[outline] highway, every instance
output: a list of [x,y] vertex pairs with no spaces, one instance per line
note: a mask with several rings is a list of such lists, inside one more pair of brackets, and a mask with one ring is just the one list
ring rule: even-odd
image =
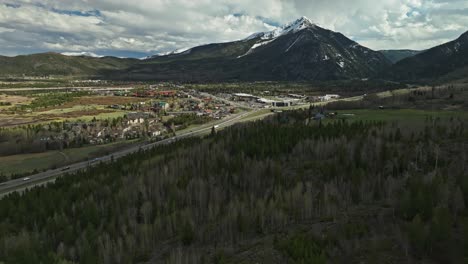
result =
[[91,161],[85,161],[52,170],[50,170],[26,177],[8,181],[0,184],[0,198],[9,193],[16,191],[21,191],[25,189],[44,184],[53,181],[58,177],[68,173],[71,174],[76,171],[95,166],[102,162],[108,162],[125,156],[142,150],[147,150],[159,145],[169,144],[174,142],[177,140],[189,137],[199,136],[210,133],[213,126],[215,126],[219,129],[230,126],[238,122],[243,118],[256,112],[257,111],[245,112],[230,116],[224,119],[208,123],[192,130],[187,132],[183,132],[173,137],[155,142],[142,144],[133,146],[127,149],[115,152],[108,155],[97,158]]

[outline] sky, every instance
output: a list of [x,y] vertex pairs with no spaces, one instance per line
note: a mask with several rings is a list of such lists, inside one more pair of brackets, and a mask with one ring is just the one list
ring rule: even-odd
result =
[[42,52],[67,52],[73,54],[84,52],[88,54],[107,55],[122,57],[141,57],[204,44],[237,40],[245,38],[255,32],[270,31],[281,25],[305,16],[321,27],[340,32],[363,45],[376,50],[383,49],[426,49],[454,39],[468,30],[468,0],[462,0],[287,0],[134,0],[0,0],[0,55],[12,56]]

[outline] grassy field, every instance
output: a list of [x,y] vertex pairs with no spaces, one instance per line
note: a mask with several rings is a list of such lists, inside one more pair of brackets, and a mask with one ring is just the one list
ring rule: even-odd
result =
[[258,120],[262,119],[272,114],[273,114],[270,109],[264,109],[250,114],[246,116],[239,120],[242,122],[246,122]]
[[46,169],[55,165],[61,164],[65,164],[66,158],[57,151],[50,152],[41,153],[33,154],[27,154],[8,156],[4,157],[0,157],[0,174],[9,175],[13,173],[21,174],[33,171],[34,169],[41,170]]
[[13,173],[18,174],[29,173],[35,170],[40,171],[56,167],[59,167],[105,155],[108,153],[124,148],[137,141],[128,141],[126,142],[121,142],[104,145],[91,146],[87,147],[79,148],[66,149],[62,151],[50,151],[42,153],[14,155],[10,156],[0,157],[0,174],[9,175]]
[[[57,121],[73,121],[77,120],[88,121],[92,120],[94,117],[98,119],[110,119],[124,116],[129,111],[117,110],[106,107],[114,103],[125,104],[146,101],[139,98],[132,98],[108,96],[109,97],[97,96],[95,97],[79,97],[62,105],[40,109],[33,111],[7,111],[13,106],[0,106],[0,126],[11,126],[38,123]],[[21,102],[25,104],[30,103],[32,99],[27,97],[0,95],[0,102]]]

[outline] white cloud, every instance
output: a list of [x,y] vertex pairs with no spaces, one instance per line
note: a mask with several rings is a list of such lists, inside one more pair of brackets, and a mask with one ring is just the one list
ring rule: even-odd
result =
[[[65,51],[80,52],[87,51],[99,53],[104,50],[109,51],[132,51],[151,54],[215,42],[221,42],[242,39],[254,32],[273,30],[271,23],[285,23],[304,15],[323,27],[338,31],[353,38],[362,44],[375,49],[405,48],[424,49],[455,38],[468,29],[468,0],[382,0],[377,2],[373,0],[255,0],[142,0],[138,1],[116,0],[11,0],[0,0],[0,54],[25,53],[36,51]],[[89,15],[80,17],[77,12]]]

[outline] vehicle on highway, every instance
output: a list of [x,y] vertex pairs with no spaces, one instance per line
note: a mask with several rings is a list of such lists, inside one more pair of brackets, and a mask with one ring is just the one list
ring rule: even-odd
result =
[[23,181],[27,181],[31,179],[28,177],[25,178],[23,178]]
[[70,169],[70,167],[68,166],[66,167],[61,169],[61,171],[66,171]]

